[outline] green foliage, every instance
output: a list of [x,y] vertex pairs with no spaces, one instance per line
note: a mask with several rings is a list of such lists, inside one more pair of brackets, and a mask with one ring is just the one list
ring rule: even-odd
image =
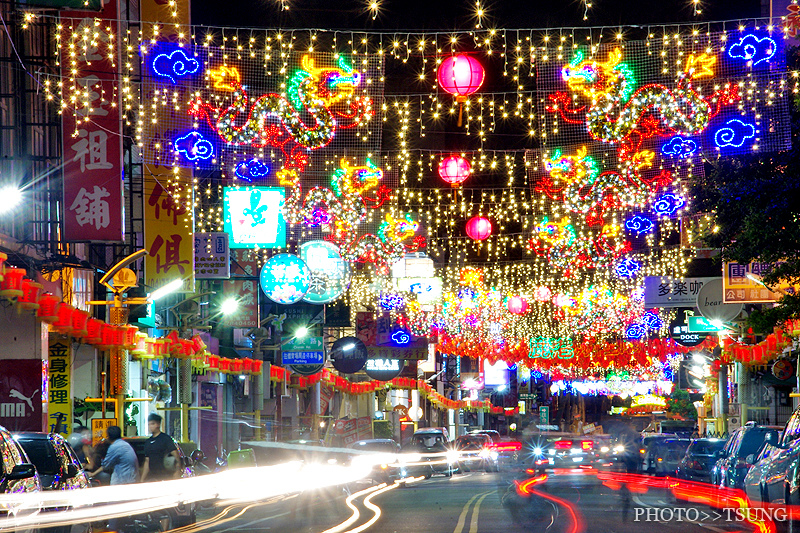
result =
[[[766,262],[786,261],[762,278],[768,287],[776,286],[782,282],[800,283],[800,162],[800,101],[795,99],[792,106],[790,124],[776,124],[774,127],[791,127],[791,149],[778,153],[760,153],[732,158],[722,158],[709,163],[713,168],[693,184],[694,206],[699,212],[714,213],[714,229],[703,238],[708,247],[723,249],[720,260],[748,263],[754,260]],[[780,300],[780,306],[755,312],[749,318],[749,325],[759,332],[768,332],[788,318],[800,316],[800,297],[786,296]],[[793,48],[787,51],[789,70],[797,70],[800,65],[800,49]]]
[[671,395],[666,399],[668,411],[673,414],[679,415],[685,418],[697,419],[697,411],[694,406],[687,391],[682,389],[675,389]]
[[375,420],[373,424],[374,438],[383,438],[390,439],[394,438],[392,421],[386,420]]

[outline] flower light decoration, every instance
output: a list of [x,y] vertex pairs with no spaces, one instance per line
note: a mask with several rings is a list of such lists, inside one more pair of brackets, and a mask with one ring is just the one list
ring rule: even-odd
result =
[[463,54],[458,54],[443,60],[439,66],[437,76],[439,84],[445,91],[455,96],[456,100],[461,105],[459,111],[458,126],[461,127],[463,115],[463,104],[469,96],[479,90],[483,83],[485,76],[485,70],[478,60],[471,56]]

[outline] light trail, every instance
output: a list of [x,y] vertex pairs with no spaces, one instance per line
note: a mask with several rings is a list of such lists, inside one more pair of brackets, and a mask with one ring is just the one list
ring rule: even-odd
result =
[[394,484],[392,485],[386,486],[372,493],[364,499],[364,506],[373,511],[374,515],[371,519],[363,524],[344,533],[359,533],[371,527],[380,518],[382,511],[379,507],[371,502],[372,498],[378,495],[389,491],[395,489],[400,485]]
[[351,502],[357,498],[375,491],[385,486],[385,484],[381,484],[362,490],[351,495],[345,500],[345,504],[350,508],[352,512],[351,517],[338,525],[326,530],[321,533],[340,533],[349,527],[360,518],[360,512],[356,506]]

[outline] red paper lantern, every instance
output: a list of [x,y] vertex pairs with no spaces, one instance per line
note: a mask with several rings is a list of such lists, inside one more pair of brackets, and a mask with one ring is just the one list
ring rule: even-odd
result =
[[220,358],[218,355],[210,354],[207,357],[206,361],[208,365],[211,370],[218,370],[220,365]]
[[57,320],[57,307],[60,302],[59,298],[49,293],[45,293],[38,298],[39,307],[37,313],[37,318],[47,323],[51,323]]
[[490,221],[483,217],[477,216],[472,218],[467,222],[466,229],[467,235],[474,240],[479,241],[484,240],[490,236],[492,232],[492,225]]
[[23,295],[22,284],[23,279],[26,274],[26,269],[13,268],[6,268],[3,279],[0,282],[0,295],[9,299],[17,298]]
[[103,326],[105,325],[103,321],[95,318],[91,318],[87,321],[86,330],[87,332],[84,338],[87,343],[92,344],[99,344],[102,340],[102,334]]
[[38,298],[39,300],[39,293],[42,288],[42,285],[29,279],[22,279],[22,290],[23,294],[19,296],[16,303],[19,310],[20,309],[30,311],[37,310],[39,307]]
[[88,332],[88,323],[91,316],[88,312],[78,309],[74,309],[72,313],[72,335],[79,338],[84,338]]
[[244,372],[249,374],[253,372],[253,359],[248,358],[244,358],[243,361],[243,370]]
[[470,56],[459,54],[443,60],[438,69],[437,77],[440,86],[447,92],[456,96],[457,101],[464,101],[470,95],[477,91],[481,86],[485,77],[485,70],[478,60]]
[[123,346],[128,349],[134,349],[137,343],[137,339],[138,327],[130,325],[120,327],[123,335]]
[[231,369],[231,366],[232,360],[227,358],[220,358],[219,361],[219,371],[223,373],[229,373]]
[[242,373],[244,365],[244,364],[243,360],[239,359],[234,359],[231,363],[231,372],[234,373],[238,373],[236,374]]
[[62,334],[69,334],[72,329],[72,314],[75,308],[65,303],[60,303],[57,307],[56,313],[57,317],[55,321],[52,324],[52,328]]
[[519,296],[513,296],[508,299],[507,306],[510,313],[518,315],[521,315],[527,312],[528,308],[528,302],[523,298]]
[[467,179],[471,173],[471,165],[469,161],[459,156],[450,156],[443,159],[440,163],[438,169],[438,173],[443,180],[455,187],[459,185]]

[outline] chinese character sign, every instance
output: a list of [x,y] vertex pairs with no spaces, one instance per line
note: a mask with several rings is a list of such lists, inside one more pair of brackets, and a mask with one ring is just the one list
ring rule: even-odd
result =
[[697,296],[703,285],[718,278],[709,277],[697,278],[676,278],[653,276],[647,276],[645,280],[645,308],[665,308],[692,307],[696,305]]
[[256,280],[227,280],[223,282],[223,299],[234,298],[238,300],[239,306],[236,312],[229,316],[224,317],[224,322],[226,326],[237,328],[251,328],[259,326],[259,318],[258,285]]
[[195,251],[195,274],[197,279],[228,279],[230,276],[230,254],[228,244],[228,235],[223,232],[212,232],[208,233],[197,233],[194,235]]
[[224,231],[230,235],[230,248],[279,248],[286,246],[286,224],[284,219],[283,210],[285,199],[285,189],[278,187],[255,187],[231,188],[225,187],[224,192],[223,208],[224,214]]
[[55,335],[51,335],[49,340],[48,357],[48,414],[47,431],[55,432],[60,416],[62,424],[59,432],[66,437],[70,432],[72,427],[73,405],[71,387],[71,349],[68,339]]
[[148,254],[145,258],[145,282],[152,290],[177,279],[185,280],[183,290],[193,291],[195,274],[194,255],[195,246],[193,229],[194,225],[192,198],[191,171],[177,168],[175,173],[171,168],[148,166],[152,174],[146,174],[144,181],[144,228],[145,244]]
[[726,262],[723,266],[723,303],[768,303],[775,302],[782,297],[781,292],[794,294],[800,287],[783,283],[776,287],[768,287],[760,280],[782,262],[771,263],[758,261],[754,261],[748,264],[742,264],[734,262]]
[[[116,0],[107,2],[97,19],[86,18],[87,12],[63,12],[61,18],[61,23],[65,29],[62,39],[70,41],[62,44],[63,55],[61,66],[65,83],[71,84],[72,107],[65,109],[62,115],[64,170],[63,188],[64,202],[64,236],[66,240],[93,241],[122,241],[124,231],[123,202],[122,135],[119,108],[115,87],[119,85],[116,61],[112,59],[117,53],[113,40],[106,27],[118,20]],[[89,29],[95,36],[90,42],[83,42]]]

